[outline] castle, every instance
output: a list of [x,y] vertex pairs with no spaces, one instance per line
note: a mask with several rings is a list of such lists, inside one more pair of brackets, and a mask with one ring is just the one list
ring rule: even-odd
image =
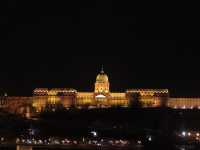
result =
[[186,109],[189,108],[200,108],[200,98],[174,98],[170,97],[168,89],[128,89],[124,92],[111,92],[110,87],[109,79],[103,68],[97,76],[94,85],[94,92],[80,92],[74,89],[60,88],[50,88],[52,89],[44,88],[36,88],[33,92],[33,96],[29,97],[22,97],[24,96],[17,97],[9,96],[5,95],[0,97],[0,108],[4,109],[12,113],[15,113],[23,115],[27,117],[31,117],[34,114],[40,113],[48,107],[54,110],[54,106],[61,105],[65,108],[75,107],[82,108],[86,107],[90,109],[95,108],[106,108],[116,106],[127,107],[131,105],[134,101],[138,100],[142,105],[142,107],[158,107],[165,106],[170,107],[175,109],[178,108]]

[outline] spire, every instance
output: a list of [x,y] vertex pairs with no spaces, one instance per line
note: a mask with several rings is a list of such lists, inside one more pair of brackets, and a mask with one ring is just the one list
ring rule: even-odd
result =
[[103,66],[102,64],[101,73],[104,73]]

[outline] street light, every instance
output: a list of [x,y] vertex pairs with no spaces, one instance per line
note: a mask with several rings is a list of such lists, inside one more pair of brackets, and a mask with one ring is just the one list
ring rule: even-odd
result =
[[192,133],[188,132],[188,136],[191,136],[191,134]]
[[182,131],[182,136],[186,136],[186,132],[184,131]]
[[97,137],[97,132],[95,131],[91,131],[91,134],[94,136],[92,137]]
[[152,141],[152,139],[150,135],[148,138],[149,141]]

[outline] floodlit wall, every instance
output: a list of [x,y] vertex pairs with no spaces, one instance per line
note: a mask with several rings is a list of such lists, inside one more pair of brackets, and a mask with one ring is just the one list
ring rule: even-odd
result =
[[117,105],[124,106],[128,106],[129,105],[129,101],[126,97],[126,93],[110,93],[110,96],[109,101],[108,99],[110,105],[119,106]]
[[174,108],[177,109],[175,108],[189,109],[196,108],[200,108],[200,98],[169,98],[168,103],[168,107]]
[[80,106],[83,105],[94,105],[94,96],[92,92],[78,92],[76,100],[76,105]]
[[32,105],[35,109],[36,107],[36,112],[40,112],[48,105],[53,105],[62,104],[63,106],[63,107],[67,108],[72,106],[73,104],[74,106],[75,100],[75,96],[71,95],[66,96],[66,95],[64,96],[34,96],[33,99]]
[[76,97],[77,91],[73,89],[59,88],[50,88],[52,89],[44,88],[38,88],[33,91],[33,100],[32,105],[36,110],[36,112],[42,112],[40,111],[44,110],[47,105],[55,106],[59,104],[62,104],[64,108],[72,107],[70,106],[75,105],[76,99]]
[[129,104],[130,102],[135,100],[135,96],[138,95],[139,102],[140,100],[141,102],[143,107],[158,107],[164,105],[162,106],[166,106],[167,105],[167,101],[169,97],[169,93],[168,89],[130,89],[126,91],[126,95],[129,100]]
[[48,96],[33,96],[33,100],[32,105],[36,110],[36,112],[40,112],[44,109],[46,105],[48,100]]
[[161,104],[161,98],[160,97],[148,96],[142,96],[141,99],[141,101],[143,105],[143,107],[159,107]]
[[95,108],[99,106],[101,107],[103,106],[107,107],[116,106],[129,106],[131,101],[134,100],[134,94],[139,95],[139,99],[142,103],[142,107],[158,107],[162,106],[162,102],[166,106],[176,109],[180,108],[183,109],[189,109],[196,108],[200,109],[200,98],[170,98],[169,95],[168,90],[164,89],[132,89],[125,92],[102,93],[88,92],[78,92],[73,89],[56,88],[52,89],[43,88],[35,89],[32,97],[25,97],[21,96],[17,97],[13,96],[5,96],[0,99],[0,107],[10,112],[25,115],[28,107],[29,107],[31,111],[36,112],[40,112],[45,109],[46,106],[53,105],[62,104],[66,108],[73,106],[78,106],[76,107],[83,106],[91,106]]
[[32,102],[32,97],[28,97],[18,96],[20,97],[12,96],[7,96],[6,98],[6,102],[4,108],[11,113],[19,114],[24,115],[26,115],[27,111],[27,108],[31,106]]

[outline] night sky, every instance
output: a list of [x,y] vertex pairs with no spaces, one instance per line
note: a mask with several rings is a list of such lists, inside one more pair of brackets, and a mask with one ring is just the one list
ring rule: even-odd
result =
[[71,2],[51,1],[25,1],[9,0],[5,10],[2,9],[0,15],[0,47],[1,51],[0,64],[1,68],[0,73],[0,85],[1,91],[5,91],[10,95],[31,95],[34,88],[39,87],[47,87],[51,88],[56,87],[74,88],[80,91],[93,91],[96,76],[100,70],[102,65],[104,66],[104,71],[108,74],[112,91],[124,91],[129,88],[169,88],[171,96],[200,96],[200,61],[198,52],[199,48],[199,17],[197,11],[197,5],[188,3],[146,3],[140,4],[121,1],[75,1]]

